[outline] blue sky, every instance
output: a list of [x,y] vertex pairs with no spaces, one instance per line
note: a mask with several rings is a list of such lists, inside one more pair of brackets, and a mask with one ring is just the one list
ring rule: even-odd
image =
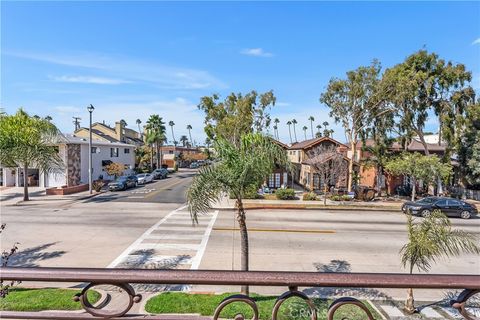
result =
[[[231,92],[246,92],[252,89],[262,92],[273,89],[277,98],[277,104],[270,113],[281,120],[280,135],[283,141],[288,142],[287,121],[294,118],[298,120],[297,137],[303,137],[302,127],[309,124],[307,118],[312,114],[318,122],[329,121],[328,110],[317,101],[331,77],[342,77],[346,71],[368,64],[377,57],[385,68],[400,62],[408,55],[424,47],[439,54],[442,58],[465,64],[474,75],[473,86],[480,91],[480,2],[474,2],[334,2],[259,2],[133,2],[25,2],[1,1],[1,106],[9,113],[22,106],[32,114],[51,115],[59,128],[66,133],[73,132],[72,116],[82,116],[82,126],[88,126],[86,106],[91,103],[95,106],[94,120],[112,124],[123,117],[132,128],[137,118],[145,122],[150,114],[157,113],[167,121],[175,120],[177,136],[187,133],[186,124],[192,124],[194,140],[203,141],[203,115],[196,107],[201,96],[217,93],[225,96]],[[336,139],[344,140],[343,129],[333,124]],[[427,128],[436,131],[436,121],[432,117]]]

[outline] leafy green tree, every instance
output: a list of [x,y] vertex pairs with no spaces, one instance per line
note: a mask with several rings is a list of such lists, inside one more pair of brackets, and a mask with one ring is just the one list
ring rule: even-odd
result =
[[[340,123],[344,129],[350,148],[351,155],[349,165],[348,191],[352,191],[353,173],[353,164],[356,159],[357,145],[362,132],[372,125],[373,120],[383,116],[392,111],[388,108],[385,108],[385,104],[381,103],[380,97],[378,93],[378,85],[380,81],[379,74],[380,76],[381,65],[375,59],[369,67],[362,66],[352,71],[347,72],[346,79],[342,79],[334,78],[330,80],[326,90],[320,97],[320,102],[326,105],[330,108],[330,116],[334,118],[336,123]],[[328,135],[332,134],[328,131]]]
[[[165,123],[162,118],[157,114],[155,114],[150,116],[146,123],[146,128],[145,126],[147,132],[146,137],[146,142],[152,146],[155,146],[156,154],[156,164],[157,168],[161,168],[162,160],[161,148],[166,138],[166,130]],[[152,155],[151,159],[153,168],[153,147],[152,149]]]
[[28,168],[34,166],[44,173],[58,172],[64,168],[64,164],[58,153],[58,149],[55,145],[59,132],[55,125],[48,120],[29,116],[23,109],[19,109],[14,115],[10,115],[4,114],[0,116],[0,163],[5,167],[13,167],[22,168],[23,172],[24,196],[24,201],[29,201],[28,186]]
[[291,127],[292,123],[291,121],[287,121],[287,123],[286,123],[288,127],[289,131],[290,142],[291,144],[293,143],[291,131]]
[[461,174],[461,181],[463,186],[475,189],[480,189],[480,99],[476,103],[468,105],[466,109],[466,114],[462,128],[462,129],[458,134],[458,142],[456,145],[456,152],[458,156],[459,167]]
[[314,138],[313,123],[315,120],[313,116],[310,116],[308,119],[310,122],[311,135],[312,139]]
[[[432,214],[424,219],[419,223],[415,223],[411,214],[407,215],[408,242],[400,249],[401,260],[404,268],[408,268],[410,274],[412,274],[415,268],[419,271],[428,272],[431,267],[432,263],[436,263],[437,258],[447,258],[453,256],[458,256],[462,253],[469,253],[480,254],[480,248],[474,235],[464,231],[452,229],[450,221],[445,215],[436,209]],[[415,313],[413,289],[408,289],[408,296],[405,305],[405,310],[410,313]]]
[[385,167],[386,171],[394,175],[402,175],[410,177],[412,185],[412,191],[411,198],[414,202],[416,194],[416,184],[419,180],[426,184],[434,184],[438,182],[437,177],[445,181],[450,175],[452,169],[450,163],[443,163],[440,158],[435,155],[427,156],[417,153],[412,153],[406,152],[386,162]]
[[293,128],[294,132],[295,142],[299,142],[298,141],[296,134],[296,124],[298,123],[296,119],[292,119],[291,123],[293,124]]
[[454,142],[455,131],[461,127],[461,122],[465,115],[464,103],[472,98],[474,94],[473,89],[467,84],[471,79],[471,74],[465,70],[465,66],[461,64],[454,64],[450,62],[446,62],[434,53],[429,53],[425,50],[420,50],[406,58],[404,62],[386,70],[382,78],[381,91],[386,101],[395,111],[397,121],[397,133],[405,137],[406,144],[413,136],[417,136],[424,147],[425,154],[429,155],[428,145],[425,140],[425,124],[431,112],[436,114],[440,123],[440,133],[444,132],[443,137],[450,149]]
[[192,127],[191,125],[187,125],[187,127],[186,127],[188,131],[189,136],[191,145],[193,146],[193,142],[191,134]]
[[[244,197],[249,188],[259,186],[277,165],[289,166],[287,154],[284,149],[272,141],[272,139],[260,133],[248,133],[241,136],[238,145],[221,137],[215,141],[215,149],[218,155],[219,162],[215,164],[201,167],[197,176],[195,176],[187,192],[187,201],[193,221],[197,222],[197,215],[208,212],[217,201],[226,193],[235,198],[236,218],[239,225],[241,238],[241,271],[249,271],[249,244],[246,220],[246,213],[243,203]],[[248,293],[248,287],[242,287],[242,293]]]
[[108,175],[113,175],[115,178],[116,179],[124,173],[125,169],[125,164],[113,162],[105,166],[105,171],[106,171]]
[[244,95],[240,93],[237,94],[233,93],[226,97],[224,101],[220,101],[219,95],[206,96],[202,97],[198,108],[205,112],[205,131],[208,137],[213,140],[220,138],[225,139],[238,146],[240,144],[241,136],[247,133],[254,132],[261,132],[270,126],[270,120],[269,109],[275,105],[276,100],[272,90],[259,95],[256,91],[252,91]]

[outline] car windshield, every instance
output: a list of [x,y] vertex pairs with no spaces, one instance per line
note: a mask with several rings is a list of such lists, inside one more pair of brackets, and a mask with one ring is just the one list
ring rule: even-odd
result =
[[419,203],[432,203],[438,200],[438,198],[430,197],[429,197],[416,201]]
[[142,178],[140,177],[144,177],[147,175],[145,174],[138,174],[137,177]]
[[117,180],[117,181],[122,182],[127,180],[127,177],[119,177]]

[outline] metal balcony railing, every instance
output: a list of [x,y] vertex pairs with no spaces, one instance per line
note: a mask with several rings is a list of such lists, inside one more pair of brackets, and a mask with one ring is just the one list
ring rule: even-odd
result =
[[[136,293],[132,284],[192,285],[210,285],[214,286],[227,285],[277,286],[289,288],[286,292],[279,297],[273,307],[272,319],[276,319],[280,306],[290,297],[299,297],[305,301],[310,309],[309,315],[312,320],[317,319],[317,313],[313,303],[309,297],[297,289],[301,287],[336,287],[359,288],[414,288],[437,289],[463,289],[462,293],[450,303],[466,320],[480,319],[466,308],[467,300],[473,299],[475,294],[480,293],[480,275],[419,275],[397,274],[342,273],[295,272],[235,271],[171,270],[115,269],[74,268],[16,268],[6,267],[0,269],[0,278],[5,281],[68,282],[87,283],[81,293],[75,296],[74,300],[79,302],[87,313],[69,312],[16,312],[4,311],[0,312],[0,318],[5,319],[150,319],[219,319],[220,313],[226,306],[234,302],[240,302],[248,305],[253,309],[254,319],[258,319],[258,310],[255,301],[247,296],[241,295],[230,296],[220,303],[212,317],[180,315],[136,315],[128,313],[134,304],[141,301],[142,296]],[[107,299],[94,306],[88,301],[86,292],[94,286],[107,285],[119,288],[128,294],[128,300],[114,310],[105,308],[111,301]],[[333,301],[328,310],[327,319],[333,319],[336,312],[343,305],[354,305],[365,312],[365,318],[374,319],[369,310],[361,301],[354,298],[344,297]],[[243,315],[238,315],[235,319],[243,319]]]

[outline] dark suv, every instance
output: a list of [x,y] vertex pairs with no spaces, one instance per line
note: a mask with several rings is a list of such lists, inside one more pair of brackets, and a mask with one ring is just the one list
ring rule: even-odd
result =
[[108,184],[108,187],[110,191],[121,190],[125,190],[132,187],[136,187],[138,182],[138,178],[137,177],[132,175],[133,176],[122,176],[118,178],[114,181]]
[[168,173],[167,169],[163,168],[158,168],[160,169],[156,169],[150,174],[154,175],[154,179],[163,179],[167,178],[168,174]]
[[440,210],[446,215],[450,217],[460,217],[464,219],[468,219],[473,216],[478,214],[478,210],[475,206],[463,201],[451,198],[441,197],[426,197],[426,198],[413,202],[407,202],[402,205],[402,211],[406,213],[409,212],[415,215],[419,215],[424,217],[428,217],[432,212],[434,210]]

